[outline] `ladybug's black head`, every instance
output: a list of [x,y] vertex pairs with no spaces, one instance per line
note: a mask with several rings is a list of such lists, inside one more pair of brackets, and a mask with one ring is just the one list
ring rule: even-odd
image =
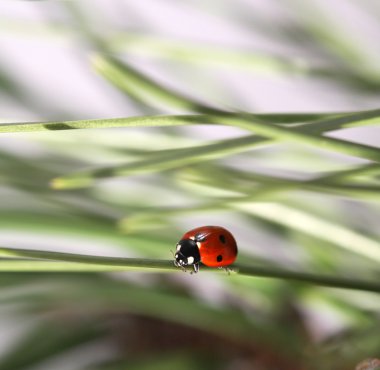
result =
[[[183,239],[178,242],[176,248],[174,264],[179,267],[185,267],[191,265],[198,266],[200,259],[200,255],[198,246],[196,241],[189,239]],[[197,271],[197,269],[194,270]]]

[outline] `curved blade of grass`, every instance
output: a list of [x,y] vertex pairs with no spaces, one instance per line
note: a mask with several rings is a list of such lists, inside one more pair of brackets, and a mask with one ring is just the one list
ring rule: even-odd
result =
[[313,68],[306,60],[294,59],[288,59],[265,54],[260,54],[247,51],[233,50],[219,47],[212,45],[200,45],[186,41],[186,43],[179,41],[149,35],[126,33],[119,33],[108,40],[111,49],[117,51],[121,50],[144,55],[164,57],[189,62],[198,63],[206,63],[221,66],[236,67],[266,73],[294,73],[298,74],[319,73],[323,73],[324,70]]
[[369,163],[371,164],[362,165],[358,166],[334,173],[323,176],[322,180],[328,182],[340,182],[350,178],[362,176],[367,176],[376,175],[380,173],[380,165],[377,163]]
[[[170,107],[183,109],[183,108],[204,113],[213,114],[224,113],[220,110],[204,105],[170,90],[138,72],[126,64],[116,59],[97,54],[95,55],[93,63],[98,72],[103,75],[119,88],[133,96],[137,97],[142,101],[146,103],[147,100],[153,103],[158,102],[166,107],[168,103]],[[280,134],[281,138],[284,138],[285,132],[273,131],[268,131],[258,122],[255,128],[256,132],[271,137],[278,137],[270,135]],[[352,120],[358,121],[365,119],[365,115],[379,116],[380,112],[378,109],[373,111],[365,112],[361,115],[360,114]],[[245,126],[248,122],[241,122],[227,122],[227,124],[235,124],[240,123],[244,129],[251,129]],[[319,143],[315,143],[310,137],[308,142],[305,134],[307,143],[319,145]],[[291,134],[287,134],[287,139],[291,140],[295,138],[297,140],[296,136],[292,136]],[[213,116],[210,123],[213,123]],[[323,145],[329,146],[329,143]],[[328,123],[323,124],[328,126]],[[302,133],[307,134],[307,132]]]
[[171,107],[183,110],[193,111],[207,113],[215,112],[217,110],[182,95],[178,93],[162,87],[162,86],[130,66],[114,58],[100,54],[94,54],[91,59],[91,63],[96,72],[103,76],[115,86],[137,100],[145,103],[149,102],[166,107]]
[[[364,144],[354,143],[339,139],[324,136],[314,135],[297,130],[293,130],[275,125],[270,125],[257,119],[253,120],[248,118],[244,119],[239,117],[237,118],[219,118],[215,119],[215,123],[223,123],[252,131],[262,136],[274,139],[292,142],[303,145],[308,145],[322,149],[326,149],[331,151],[380,162],[380,148],[369,146]],[[380,116],[380,110],[376,113]]]
[[[141,271],[151,270],[160,271],[164,270],[181,272],[181,270],[174,266],[172,260],[166,260],[131,258],[104,257],[46,251],[6,248],[0,247],[0,255],[7,258],[0,260],[0,271],[13,271],[18,262],[13,259],[8,261],[7,257],[18,257],[49,260],[46,265],[47,271],[52,271],[52,267],[48,267],[51,261],[60,261],[60,264],[51,265],[58,269],[54,271],[65,271],[63,262],[69,263],[68,268],[68,272],[73,267],[73,262],[83,265],[74,271],[88,272],[99,271],[120,271],[120,267],[126,270],[131,269],[138,269]],[[248,266],[241,264],[234,264],[232,267],[236,274],[240,275],[283,279],[331,287],[364,290],[380,292],[380,283],[329,276],[311,274],[302,272],[296,272],[272,268],[256,266]],[[23,260],[19,262],[21,268],[20,272],[43,271],[43,261],[38,261],[32,260],[27,261]],[[202,266],[202,270],[206,270],[219,271],[212,269]],[[33,263],[36,263],[36,270],[33,270]],[[103,267],[97,270],[94,265]],[[7,262],[9,262],[9,270],[7,268]]]
[[[190,148],[178,149],[162,152],[154,152],[146,159],[122,165],[106,167],[98,169],[77,172],[54,179],[51,184],[53,188],[60,189],[76,188],[90,186],[96,179],[130,175],[134,173],[154,172],[181,167],[187,165],[215,159],[239,153],[265,145],[272,144],[273,140],[254,135],[239,138],[224,140],[214,143]],[[318,147],[327,141],[329,149],[336,149],[342,152],[360,155],[380,161],[380,149],[363,145],[346,142],[337,139],[323,138],[307,134],[314,123],[308,123],[301,126],[285,129],[254,120],[253,127],[259,126],[260,130],[277,138],[291,138],[293,141],[303,143],[304,135],[308,143]],[[349,127],[365,124],[366,122],[376,120],[380,115],[380,110],[376,110],[353,114],[343,119],[333,119],[317,123],[322,132],[335,130],[340,128]],[[202,115],[203,123],[214,123],[226,120],[225,116],[213,115]],[[250,125],[252,121],[228,118],[228,123],[241,124],[250,130],[254,130]],[[194,116],[182,116],[185,120],[189,118]]]
[[250,204],[236,204],[232,207],[241,210],[258,217],[302,232],[332,243],[351,252],[361,255],[373,260],[380,262],[380,243],[377,241],[333,222],[319,218],[311,214],[281,204],[269,203],[254,203]]
[[380,109],[371,110],[358,112],[354,112],[346,114],[337,115],[330,117],[321,118],[316,121],[312,122],[307,122],[303,125],[301,130],[303,133],[315,135],[340,129],[357,127],[373,125],[379,125],[380,121]]
[[[327,192],[335,194],[341,192],[353,196],[370,197],[377,198],[379,194],[377,185],[371,185],[352,183],[348,183],[347,180],[353,179],[359,176],[366,176],[375,175],[380,173],[380,165],[377,163],[372,163],[337,171],[332,174],[328,173],[311,179],[302,181],[290,180],[269,176],[259,175],[251,172],[247,173],[229,168],[225,169],[233,175],[233,178],[239,178],[251,180],[264,183],[265,185],[248,193],[238,201],[264,200],[273,193],[291,190],[311,190]],[[206,170],[213,175],[205,177],[203,173],[199,180],[208,184],[217,187],[220,183],[222,176],[221,172],[218,173],[215,167],[211,169],[209,168]],[[223,168],[221,171],[225,171]]]
[[163,152],[157,152],[145,159],[123,165],[105,167],[98,169],[91,169],[87,171],[82,171],[63,176],[52,180],[51,186],[56,189],[63,189],[76,188],[90,186],[96,179],[107,178],[118,176],[122,176],[139,173],[154,172],[175,168],[203,161],[211,160],[233,154],[237,154],[257,146],[266,140],[252,135],[239,138],[223,140],[212,144],[188,148],[168,150]]
[[[324,176],[309,180],[297,180],[242,171],[235,169],[223,167],[218,169],[214,167],[207,166],[206,168],[202,169],[197,168],[194,175],[184,179],[192,183],[209,186],[223,190],[227,190],[223,180],[226,172],[235,182],[231,184],[235,192],[243,193],[251,199],[263,200],[274,194],[284,192],[300,190],[304,191],[321,192],[330,194],[369,199],[378,199],[380,196],[380,185],[371,185],[343,182],[345,183],[334,182]],[[339,174],[344,171],[337,171],[335,174],[337,179]],[[366,172],[369,173],[370,171],[367,167],[366,171],[362,168],[362,173]],[[241,179],[245,184],[235,183]],[[376,165],[377,171],[380,172],[380,165]],[[259,185],[253,189],[252,184]],[[373,168],[371,171],[376,172]]]

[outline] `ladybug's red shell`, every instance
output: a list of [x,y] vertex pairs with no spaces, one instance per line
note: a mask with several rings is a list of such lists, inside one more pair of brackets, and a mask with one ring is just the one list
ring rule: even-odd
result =
[[237,256],[237,244],[232,234],[224,228],[219,226],[203,226],[191,230],[184,234],[181,239],[192,239],[196,241],[199,249],[200,257],[200,261],[205,265],[211,267],[223,267],[231,265],[235,260]]

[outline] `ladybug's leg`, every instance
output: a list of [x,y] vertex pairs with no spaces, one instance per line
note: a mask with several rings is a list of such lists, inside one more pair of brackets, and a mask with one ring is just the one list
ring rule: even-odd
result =
[[229,275],[232,273],[230,272],[235,272],[235,270],[227,266],[228,267],[217,267],[222,270],[223,270]]
[[194,270],[193,273],[197,273],[199,270],[199,263],[196,263],[194,264],[193,265]]
[[186,267],[180,264],[175,260],[172,262],[174,262],[174,266],[181,268],[181,269],[183,272],[187,272],[186,268],[184,268]]

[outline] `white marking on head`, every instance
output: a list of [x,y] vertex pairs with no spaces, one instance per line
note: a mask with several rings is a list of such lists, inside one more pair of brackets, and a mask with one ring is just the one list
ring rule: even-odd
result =
[[175,254],[175,258],[178,258],[178,254]]
[[176,245],[176,250],[179,251],[181,247],[181,245],[179,244]]
[[197,244],[198,249],[200,249],[202,244],[201,242],[197,242],[196,244]]
[[191,256],[187,258],[187,264],[193,264],[194,262],[194,257]]

